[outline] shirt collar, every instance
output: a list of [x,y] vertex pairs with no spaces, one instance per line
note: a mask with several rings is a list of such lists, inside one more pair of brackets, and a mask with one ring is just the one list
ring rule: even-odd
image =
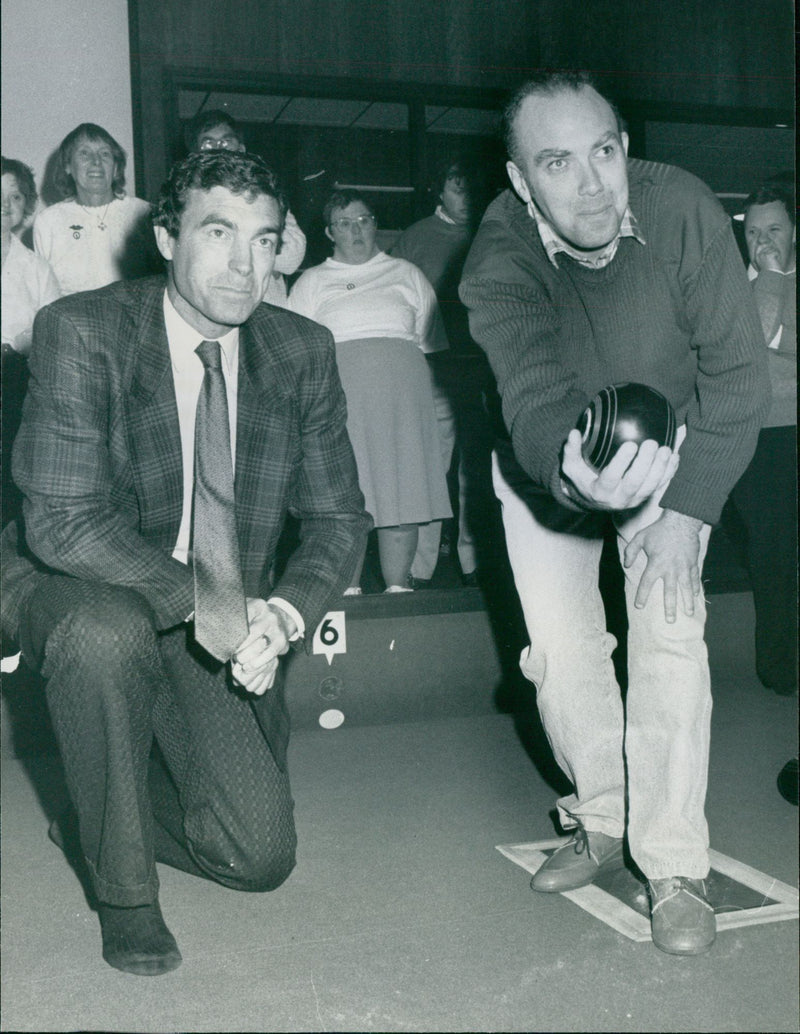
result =
[[618,233],[613,240],[595,255],[589,256],[573,247],[559,235],[531,199],[527,205],[528,212],[535,221],[540,238],[550,261],[555,268],[559,268],[556,256],[561,252],[565,253],[585,267],[598,269],[606,267],[615,257],[620,238],[625,237],[634,237],[642,246],[647,243],[629,206],[625,210]]
[[[749,262],[747,269],[748,278],[751,282],[757,278],[760,272]],[[791,276],[796,274],[796,265],[787,271],[778,270],[774,271],[783,276]]]
[[[195,361],[200,362],[200,358],[196,354],[196,348],[204,339],[201,334],[189,325],[177,311],[165,288],[163,309],[171,360],[177,372],[182,372],[193,365]],[[236,370],[239,340],[239,328],[235,327],[219,338],[223,359],[228,375]]]

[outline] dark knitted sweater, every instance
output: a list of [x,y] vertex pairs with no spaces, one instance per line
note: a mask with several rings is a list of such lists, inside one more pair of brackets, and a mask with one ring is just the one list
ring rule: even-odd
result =
[[466,310],[458,297],[458,288],[464,263],[471,243],[472,233],[468,225],[449,223],[435,214],[415,223],[402,233],[391,249],[391,254],[412,262],[421,270],[432,285],[437,297],[451,349],[461,352],[476,348],[470,340]]
[[668,397],[688,431],[677,472],[663,499],[664,507],[716,524],[727,495],[749,462],[770,397],[761,326],[728,218],[711,191],[693,176],[673,166],[629,160],[629,204],[647,244],[624,236],[613,261],[603,269],[589,269],[560,253],[556,269],[545,254],[534,219],[512,191],[503,192],[487,209],[465,266],[459,294],[469,309],[471,334],[486,353],[494,372],[516,458],[535,483],[566,504],[559,487],[559,454],[568,433],[593,395],[605,385],[627,381],[647,383]]

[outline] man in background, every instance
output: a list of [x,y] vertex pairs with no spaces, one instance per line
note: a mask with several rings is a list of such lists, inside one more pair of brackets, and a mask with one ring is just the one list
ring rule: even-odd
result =
[[[184,133],[186,148],[189,153],[196,153],[219,149],[243,152],[247,150],[243,130],[239,123],[225,111],[217,109],[198,113],[186,126]],[[281,243],[263,301],[286,308],[287,294],[286,277],[296,273],[305,256],[306,238],[291,211],[287,210]]]
[[746,552],[756,614],[756,670],[763,685],[781,695],[795,695],[798,687],[797,624],[797,542],[796,239],[794,199],[783,187],[768,184],[755,191],[745,202],[744,233],[749,261],[748,273],[762,328],[772,391],[772,403],[759,436],[754,458],[731,494],[746,533]]
[[[477,557],[472,525],[480,522],[480,508],[491,494],[490,467],[491,438],[481,397],[489,375],[485,357],[470,338],[467,311],[457,294],[462,270],[477,225],[479,197],[475,171],[465,159],[443,163],[434,187],[438,202],[433,214],[411,225],[397,240],[390,253],[412,262],[424,273],[436,292],[450,349],[430,359],[444,468],[450,470],[454,452],[458,481],[457,552],[464,585],[477,585]],[[420,526],[418,545],[411,571],[411,586],[419,589],[430,585],[441,548],[450,548],[449,542],[442,544],[442,521]]]

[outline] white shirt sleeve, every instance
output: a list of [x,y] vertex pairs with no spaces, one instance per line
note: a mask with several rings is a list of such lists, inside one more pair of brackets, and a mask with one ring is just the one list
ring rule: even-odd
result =
[[293,619],[297,630],[289,639],[291,643],[305,636],[305,626],[303,618],[293,605],[279,596],[270,596],[266,603],[277,606]]
[[290,275],[298,269],[305,255],[306,247],[306,238],[291,211],[287,210],[282,239],[281,249],[276,258],[274,272],[286,275]]
[[449,345],[435,292],[427,279],[421,271],[415,270],[415,275],[418,297],[416,328],[421,350],[427,354],[447,350]]
[[311,270],[307,270],[298,279],[291,288],[288,299],[287,307],[298,314],[311,319],[315,319],[316,306],[314,282],[316,278]]

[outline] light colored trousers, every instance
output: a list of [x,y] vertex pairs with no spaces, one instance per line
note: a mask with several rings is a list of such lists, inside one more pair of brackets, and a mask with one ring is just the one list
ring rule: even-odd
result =
[[[679,597],[676,622],[665,622],[662,582],[656,583],[643,610],[632,605],[646,561],[643,551],[624,576],[628,621],[628,689],[624,707],[611,658],[617,640],[608,632],[598,583],[603,529],[597,515],[572,513],[544,494],[533,492],[519,467],[494,453],[492,460],[495,491],[501,503],[507,548],[531,643],[521,654],[521,670],[536,687],[539,713],[556,760],[576,790],[557,802],[563,828],[581,827],[619,837],[626,831],[632,858],[649,880],[679,875],[702,880],[708,873],[708,833],[704,810],[706,794],[712,700],[704,631],[706,611],[703,595],[695,599],[694,616],[686,617]],[[620,558],[630,538],[660,516],[658,500],[655,496],[616,527]],[[701,529],[701,566],[707,549],[710,526]]]

